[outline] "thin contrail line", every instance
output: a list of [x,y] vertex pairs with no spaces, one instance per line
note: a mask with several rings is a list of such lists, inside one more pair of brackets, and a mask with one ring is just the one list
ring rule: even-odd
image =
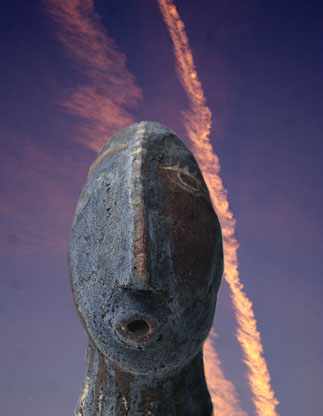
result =
[[209,138],[211,127],[211,111],[206,105],[206,101],[202,86],[198,78],[191,51],[183,23],[172,0],[158,0],[161,11],[173,42],[177,73],[189,100],[190,108],[184,115],[184,122],[187,133],[193,147],[194,154],[200,166],[208,185],[213,203],[221,221],[224,241],[225,265],[225,272],[224,276],[230,287],[233,306],[238,325],[237,332],[237,337],[243,352],[243,359],[247,366],[247,376],[252,393],[252,399],[258,416],[279,416],[275,408],[278,403],[270,383],[270,375],[263,354],[263,349],[251,302],[247,297],[239,280],[237,250],[238,243],[234,235],[235,229],[235,220],[229,208],[226,191],[219,175],[220,165],[218,157],[214,154]]
[[220,360],[213,345],[213,341],[216,336],[213,329],[212,329],[209,337],[204,344],[204,356],[206,361],[205,370],[208,388],[210,392],[214,409],[214,415],[219,416],[248,416],[240,407],[239,404],[238,395],[234,386],[229,380],[227,380],[222,370]]

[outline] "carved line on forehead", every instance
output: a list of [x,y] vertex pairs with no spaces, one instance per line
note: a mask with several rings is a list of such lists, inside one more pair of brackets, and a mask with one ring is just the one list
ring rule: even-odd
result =
[[108,150],[105,152],[97,159],[95,161],[91,166],[89,170],[88,177],[89,178],[95,169],[102,161],[105,158],[111,154],[117,151],[122,151],[127,149],[127,147],[126,145],[122,145]]

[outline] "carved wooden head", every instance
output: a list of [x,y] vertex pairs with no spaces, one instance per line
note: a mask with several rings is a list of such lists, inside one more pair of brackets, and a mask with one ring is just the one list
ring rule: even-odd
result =
[[172,131],[157,123],[141,122],[124,129],[114,136],[103,148],[92,165],[77,206],[70,239],[69,260],[71,281],[75,303],[83,324],[91,342],[112,362],[125,371],[138,374],[165,374],[183,366],[200,351],[213,322],[217,293],[223,271],[223,256],[221,230],[219,222],[211,203],[209,193],[199,168],[192,154]]

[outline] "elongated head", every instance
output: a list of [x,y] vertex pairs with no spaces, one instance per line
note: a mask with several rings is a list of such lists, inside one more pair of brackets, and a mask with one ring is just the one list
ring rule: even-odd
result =
[[165,374],[183,366],[200,351],[212,325],[218,289],[223,271],[223,256],[221,230],[219,222],[211,203],[208,191],[199,168],[192,154],[172,131],[158,123],[141,122],[124,129],[114,136],[103,148],[92,165],[77,206],[70,238],[69,258],[71,281],[75,303],[89,338],[108,359],[125,371],[140,374]]

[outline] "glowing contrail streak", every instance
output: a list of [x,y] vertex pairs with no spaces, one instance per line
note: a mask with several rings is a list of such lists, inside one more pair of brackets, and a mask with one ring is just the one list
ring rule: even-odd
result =
[[263,354],[263,349],[252,306],[244,291],[239,279],[237,253],[238,243],[234,236],[235,226],[235,221],[229,207],[226,191],[219,175],[220,168],[219,159],[213,152],[209,137],[211,126],[211,110],[205,105],[206,101],[202,87],[198,78],[187,36],[185,32],[184,25],[172,0],[158,0],[161,11],[173,42],[177,73],[189,100],[190,110],[184,114],[185,119],[184,124],[193,146],[193,151],[207,182],[214,205],[222,224],[225,258],[225,278],[231,288],[231,295],[238,326],[237,331],[237,337],[241,345],[244,355],[244,360],[248,369],[247,376],[253,396],[253,402],[258,416],[277,416],[276,405],[280,402],[276,399],[270,384],[270,375]]
[[135,83],[134,77],[126,70],[126,57],[118,51],[114,41],[107,35],[107,31],[100,21],[100,17],[94,10],[93,0],[41,0],[45,11],[51,16],[57,27],[55,33],[57,37],[68,52],[72,63],[80,72],[88,77],[88,82],[72,90],[68,98],[61,103],[67,109],[88,122],[82,127],[82,135],[78,140],[95,151],[99,150],[109,137],[122,128],[130,124],[134,121],[127,109],[136,105],[138,100],[141,96],[141,90]]
[[212,329],[209,337],[204,344],[204,355],[207,362],[205,368],[208,387],[212,398],[214,415],[221,416],[248,416],[245,412],[240,409],[237,392],[234,386],[230,381],[226,379],[221,367],[220,361],[212,342],[216,335]]

